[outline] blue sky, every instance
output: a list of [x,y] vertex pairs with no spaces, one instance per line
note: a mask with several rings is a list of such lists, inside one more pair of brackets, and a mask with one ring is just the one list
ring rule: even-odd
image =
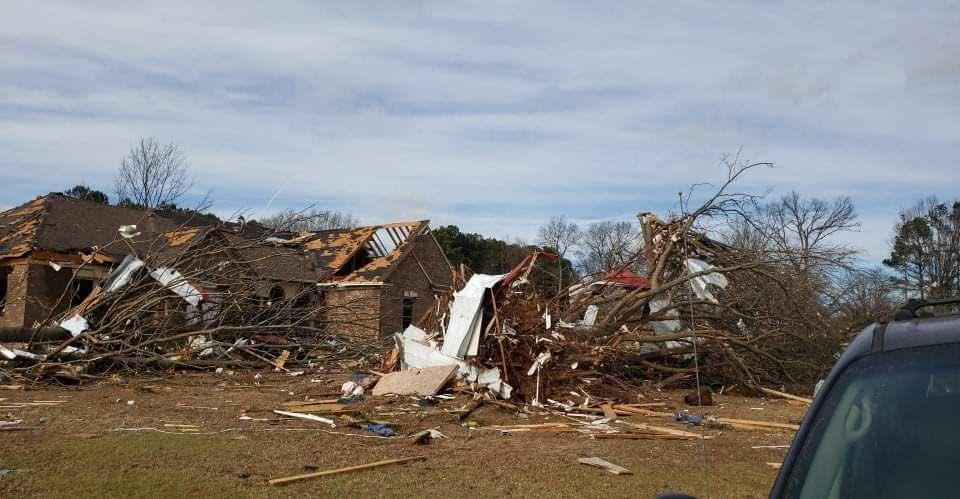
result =
[[556,213],[578,220],[631,219],[638,210],[664,212],[676,206],[676,193],[697,182],[722,180],[719,158],[742,147],[745,159],[775,162],[776,168],[749,176],[740,189],[775,194],[792,190],[816,197],[852,196],[861,216],[862,230],[848,237],[873,262],[883,257],[897,212],[925,195],[957,198],[960,176],[960,10],[953,2],[784,2],[277,2],[153,2],[0,3],[0,158],[0,208],[82,182],[109,192],[119,159],[139,135],[182,144],[196,178],[194,197],[211,190],[217,212],[226,215],[242,210],[250,216],[311,204],[352,213],[366,222],[424,218],[499,237],[533,239],[537,226]]

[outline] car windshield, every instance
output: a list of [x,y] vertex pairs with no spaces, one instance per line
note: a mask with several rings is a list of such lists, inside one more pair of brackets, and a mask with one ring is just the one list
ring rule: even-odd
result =
[[934,497],[956,497],[960,492],[960,477],[955,460],[960,444],[960,427],[954,422],[960,411],[960,344],[949,344],[874,354],[854,362],[845,370],[830,389],[803,444],[786,486],[786,497],[813,498],[868,497],[881,498]]

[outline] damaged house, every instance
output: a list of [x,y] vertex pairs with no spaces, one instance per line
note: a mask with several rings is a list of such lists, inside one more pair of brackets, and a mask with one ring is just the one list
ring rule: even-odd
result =
[[[225,276],[242,272],[256,280],[255,290],[243,289],[248,296],[230,298],[261,307],[285,306],[290,317],[302,317],[306,314],[323,314],[307,318],[311,324],[326,323],[344,333],[374,337],[398,332],[436,306],[435,295],[451,292],[452,269],[430,230],[427,220],[298,234],[275,234],[254,238],[221,226],[185,227],[150,212],[100,204],[49,194],[0,214],[0,326],[34,327],[84,302],[130,254],[164,264],[192,276],[188,285],[196,288],[205,306],[214,306],[230,292],[216,283],[229,281],[209,272],[217,268]],[[178,255],[189,254],[217,258],[218,262],[203,262],[204,276],[190,274],[189,266],[198,265],[192,258],[178,262]],[[121,236],[117,230],[124,226],[136,226],[135,232]]]
[[[429,228],[429,222],[424,220],[300,234],[288,239],[267,238],[276,245],[303,251],[315,269],[319,292],[318,299],[334,317],[327,317],[327,322],[335,323],[346,332],[382,336],[401,331],[436,306],[436,296],[451,292],[453,273],[447,258]],[[277,296],[291,291],[275,289]]]
[[119,263],[131,249],[118,239],[118,228],[124,225],[136,225],[142,232],[138,239],[176,228],[172,222],[149,212],[78,200],[55,194],[50,194],[0,213],[0,326],[29,327],[82,302],[109,273],[115,263]]

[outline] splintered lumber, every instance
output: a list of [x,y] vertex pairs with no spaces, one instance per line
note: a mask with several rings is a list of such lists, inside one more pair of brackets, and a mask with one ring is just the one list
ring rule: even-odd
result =
[[24,385],[0,385],[0,390],[24,390]]
[[725,427],[732,429],[746,431],[769,431],[772,429],[768,427],[750,425],[734,423],[727,422],[720,425],[720,426]]
[[334,421],[328,418],[323,417],[310,414],[304,414],[302,413],[274,410],[273,413],[280,415],[314,421],[324,423],[334,427],[336,426]]
[[436,395],[452,378],[458,369],[456,365],[412,369],[390,373],[382,377],[374,387],[372,393],[375,396],[390,394],[403,395],[416,395],[423,396]]
[[418,456],[414,457],[385,460],[371,463],[318,472],[268,480],[268,485],[283,485],[295,482],[358,471],[392,465],[425,460],[427,456]]
[[630,432],[632,433],[599,433],[590,435],[592,439],[600,440],[613,439],[642,440],[647,440],[651,439],[656,440],[689,440],[689,437],[679,436],[659,433]]
[[630,407],[642,408],[647,407],[666,407],[669,405],[664,402],[652,402],[648,403],[626,404],[622,404],[623,406]]
[[802,402],[808,405],[812,404],[812,399],[810,399],[771,389],[762,387],[757,387],[760,391],[766,394],[786,399]]
[[579,458],[578,462],[582,464],[603,469],[615,475],[620,475],[633,474],[630,470],[597,457],[590,457],[586,458]]
[[484,427],[484,429],[491,429],[500,431],[505,433],[518,432],[554,432],[558,433],[569,432],[573,432],[577,431],[565,423],[541,423],[539,424],[505,425],[497,425]]
[[358,408],[336,403],[310,403],[286,402],[281,404],[284,408],[294,410],[298,412],[311,413],[340,414],[353,414],[363,412]]
[[612,420],[617,419],[617,413],[613,408],[611,404],[603,404],[601,407],[605,418]]
[[38,426],[8,426],[0,426],[0,431],[17,431],[38,430],[42,427]]
[[321,404],[338,404],[339,406],[338,399],[322,399],[320,400],[312,400],[292,401],[282,402],[281,405],[285,407],[292,408],[300,406],[307,406]]
[[612,407],[619,411],[623,411],[628,413],[646,416],[663,417],[668,417],[673,418],[675,414],[650,410],[637,407],[622,405],[616,405]]
[[480,407],[483,403],[483,399],[475,399],[467,403],[461,411],[458,417],[459,421],[463,421],[467,419],[473,411]]
[[727,418],[717,418],[716,423],[721,424],[728,424],[767,428],[786,429],[795,431],[799,430],[799,425],[787,423],[780,423],[756,420],[750,420]]
[[[567,412],[573,412],[574,409],[576,412],[596,414],[604,414],[604,412],[601,408],[585,407],[576,407],[570,411]],[[613,406],[614,411],[617,416],[628,416],[633,415],[637,413],[622,409],[618,406]]]
[[640,423],[628,423],[628,425],[641,431],[658,433],[668,435],[690,439],[712,439],[713,436],[700,434],[674,428],[665,427]]
[[510,403],[488,398],[484,398],[482,403],[493,405],[502,408],[517,411],[521,409],[515,405]]

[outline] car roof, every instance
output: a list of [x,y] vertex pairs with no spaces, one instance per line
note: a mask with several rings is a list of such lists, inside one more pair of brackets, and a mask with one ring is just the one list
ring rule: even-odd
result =
[[960,313],[942,316],[928,317],[902,317],[889,322],[874,323],[864,329],[848,347],[838,364],[845,364],[857,358],[874,353],[942,344],[960,342]]
[[[876,323],[869,325],[857,335],[831,370],[824,383],[824,389],[814,397],[813,403],[808,410],[800,429],[796,434],[769,496],[778,498],[783,491],[800,450],[800,443],[804,442],[812,424],[812,415],[819,413],[825,396],[839,375],[854,361],[874,354],[911,348],[926,347],[960,342],[960,314],[929,317],[918,317],[916,311],[922,307],[914,303],[906,306],[897,315],[893,321]],[[955,304],[960,300],[943,300],[939,303],[951,302]]]

